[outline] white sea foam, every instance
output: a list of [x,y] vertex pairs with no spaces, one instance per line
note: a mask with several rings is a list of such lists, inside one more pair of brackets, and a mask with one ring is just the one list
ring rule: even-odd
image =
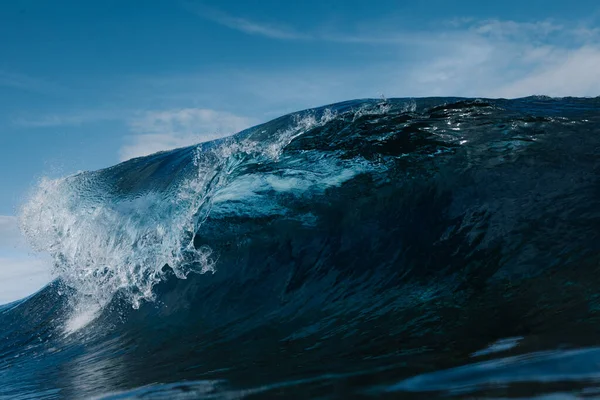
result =
[[[151,181],[147,190],[140,190],[133,193],[122,193],[115,189],[114,176],[105,172],[80,174],[55,180],[43,179],[20,213],[20,225],[29,242],[36,251],[50,254],[53,261],[53,274],[78,293],[73,301],[73,315],[66,327],[66,332],[72,332],[86,325],[96,317],[101,309],[120,291],[135,309],[143,302],[154,300],[153,287],[164,277],[163,266],[170,265],[177,277],[184,279],[191,272],[205,273],[216,271],[209,243],[198,248],[194,247],[194,235],[210,213],[216,192],[227,184],[236,168],[244,162],[262,162],[276,160],[286,145],[299,135],[334,118],[334,113],[326,111],[320,119],[311,114],[296,118],[292,127],[272,135],[265,141],[229,139],[213,149],[201,151],[199,147],[193,160],[196,172],[192,176],[174,177],[167,190],[153,191]],[[235,191],[228,196],[236,195]]]
[[153,299],[152,286],[161,279],[163,266],[168,263],[181,278],[189,272],[185,269],[193,264],[200,264],[200,273],[212,270],[209,251],[193,249],[190,217],[191,205],[196,199],[190,196],[185,185],[179,194],[170,199],[153,192],[148,192],[132,198],[111,198],[104,190],[102,182],[91,182],[85,177],[42,181],[37,192],[22,209],[21,222],[24,232],[35,249],[50,253],[54,263],[54,274],[61,277],[65,283],[103,307],[117,291],[122,290],[130,300],[134,307],[138,307],[141,301]]

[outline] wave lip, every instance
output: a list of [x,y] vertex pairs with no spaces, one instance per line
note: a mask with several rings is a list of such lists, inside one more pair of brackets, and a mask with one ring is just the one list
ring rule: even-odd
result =
[[512,100],[433,98],[351,101],[291,114],[220,140],[131,160],[110,168],[42,182],[21,211],[21,226],[35,248],[52,256],[56,280],[34,296],[0,310],[0,396],[32,396],[42,398],[201,396],[216,398],[266,396],[345,398],[357,396],[531,396],[552,393],[579,394],[596,389],[595,358],[598,304],[596,270],[600,263],[599,128],[598,99],[531,98]]

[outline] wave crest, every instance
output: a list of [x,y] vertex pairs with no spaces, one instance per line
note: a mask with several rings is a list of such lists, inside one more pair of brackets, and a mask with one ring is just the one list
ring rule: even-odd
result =
[[119,292],[137,309],[143,301],[155,301],[153,287],[164,279],[169,269],[179,278],[184,280],[191,271],[202,274],[215,271],[215,261],[209,244],[195,245],[194,239],[200,226],[209,216],[215,193],[227,183],[238,167],[277,159],[286,145],[296,137],[335,118],[335,114],[327,109],[320,115],[310,112],[293,114],[289,125],[280,127],[273,132],[258,127],[226,139],[132,160],[108,169],[92,172],[85,172],[57,180],[43,179],[20,211],[20,226],[35,251],[50,253],[53,261],[53,274],[78,293],[76,309],[87,303],[85,315],[92,309],[103,307]]

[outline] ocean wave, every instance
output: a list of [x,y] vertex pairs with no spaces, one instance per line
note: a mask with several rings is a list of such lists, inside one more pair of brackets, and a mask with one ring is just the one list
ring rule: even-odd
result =
[[[596,388],[593,361],[570,374],[549,373],[541,385],[534,367],[555,368],[557,357],[538,356],[550,351],[579,359],[594,353],[597,312],[600,308],[595,273],[600,262],[599,99],[530,98],[511,100],[433,98],[350,101],[291,114],[220,140],[131,160],[107,169],[42,182],[20,211],[21,228],[34,248],[51,255],[56,281],[32,297],[1,308],[0,395],[48,398],[112,397],[188,398],[410,396],[508,396],[579,392]],[[507,364],[530,357],[536,361],[518,362],[519,379],[507,378]]]

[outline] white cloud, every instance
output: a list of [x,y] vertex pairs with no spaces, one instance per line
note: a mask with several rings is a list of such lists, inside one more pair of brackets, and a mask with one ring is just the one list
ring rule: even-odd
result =
[[183,108],[185,109],[150,111],[140,113],[129,121],[130,130],[136,134],[129,138],[130,143],[123,147],[120,152],[121,160],[125,160],[150,154],[160,151],[173,149],[215,139],[236,133],[255,124],[256,120],[235,115],[231,113],[199,108]]
[[31,254],[24,239],[19,231],[17,218],[12,216],[0,216],[0,305],[23,298],[35,292],[50,282],[52,278],[50,273],[49,262],[48,260],[35,255]]
[[586,96],[600,96],[600,48],[587,46],[574,50],[563,50],[554,55],[543,60],[544,62],[524,77],[499,88],[496,92],[499,97],[520,97],[532,94],[541,94],[558,97],[571,95]]
[[546,22],[521,24],[511,21],[489,21],[481,23],[475,23],[461,31],[455,31],[446,39],[440,36],[438,45],[426,46],[423,51],[433,55],[414,67],[411,75],[411,81],[421,83],[420,95],[447,95],[514,98],[532,95],[567,96],[596,96],[600,94],[600,70],[599,66],[600,47],[589,39],[593,31],[581,35],[580,27],[567,27]]

